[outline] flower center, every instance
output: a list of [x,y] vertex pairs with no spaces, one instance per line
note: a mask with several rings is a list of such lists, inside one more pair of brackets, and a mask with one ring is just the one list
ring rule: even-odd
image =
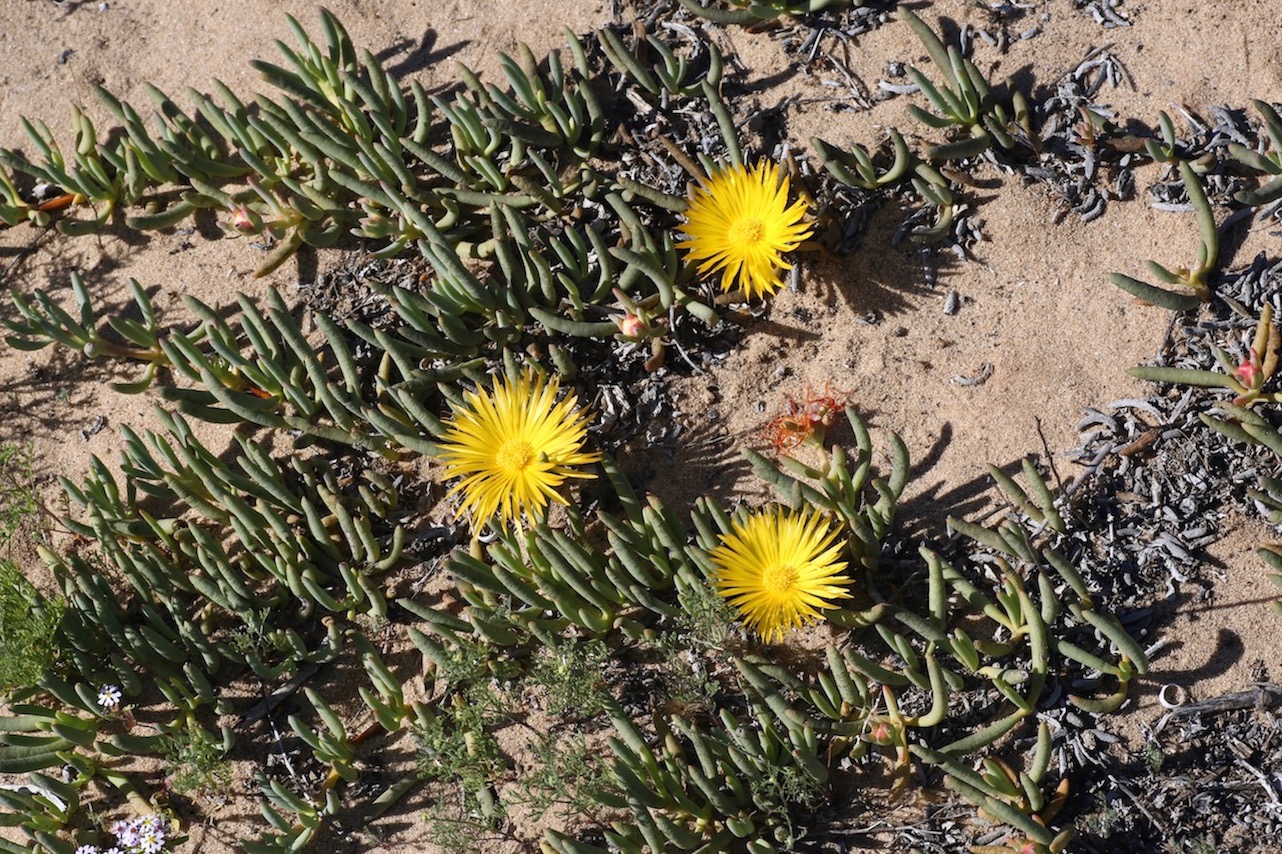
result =
[[793,566],[784,564],[785,565],[773,565],[766,567],[762,574],[761,584],[765,591],[774,594],[787,594],[793,592],[798,581],[799,574],[797,569]]
[[516,473],[524,470],[535,459],[535,453],[531,444],[524,440],[519,439],[506,442],[499,448],[496,457],[496,463],[499,468],[507,472]]
[[731,243],[741,245],[749,245],[761,241],[765,234],[765,224],[761,219],[753,217],[737,219],[731,226],[729,232],[729,239]]

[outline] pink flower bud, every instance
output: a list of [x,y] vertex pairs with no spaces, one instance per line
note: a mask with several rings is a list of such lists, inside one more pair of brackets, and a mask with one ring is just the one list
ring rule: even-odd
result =
[[245,205],[240,205],[232,210],[231,225],[238,231],[248,234],[258,233],[262,227],[261,219]]
[[640,317],[633,313],[629,312],[616,320],[620,330],[625,337],[632,338],[638,338],[647,330],[648,326]]
[[880,746],[890,746],[893,742],[893,732],[890,726],[882,721],[874,725],[869,735],[869,740]]
[[1251,348],[1247,359],[1241,362],[1234,372],[1235,377],[1248,389],[1257,389],[1263,384],[1262,368],[1259,355],[1254,348]]

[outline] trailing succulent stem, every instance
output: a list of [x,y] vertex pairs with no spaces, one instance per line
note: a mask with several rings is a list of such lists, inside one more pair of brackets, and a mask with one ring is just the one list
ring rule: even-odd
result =
[[1264,101],[1254,100],[1253,104],[1264,121],[1263,129],[1269,143],[1269,151],[1257,151],[1238,143],[1231,143],[1228,147],[1228,153],[1240,164],[1252,170],[1263,174],[1266,182],[1257,189],[1240,191],[1234,195],[1234,199],[1242,204],[1254,206],[1267,205],[1282,197],[1282,119],[1271,105]]
[[[296,46],[279,45],[282,63],[255,62],[275,92],[247,104],[219,82],[187,112],[153,87],[151,121],[107,92],[98,93],[120,130],[104,136],[76,109],[74,155],[38,121],[25,122],[33,156],[0,150],[0,164],[57,188],[52,200],[26,202],[11,175],[0,174],[0,219],[88,233],[119,217],[136,230],[170,229],[202,210],[218,211],[229,230],[271,243],[263,274],[302,250],[360,237],[381,257],[416,249],[427,275],[374,289],[387,306],[384,322],[297,316],[277,290],[237,299],[234,315],[188,296],[189,325],[163,326],[145,288],[129,283],[139,320],[101,317],[89,285],[73,275],[71,310],[43,291],[15,295],[8,343],[29,351],[52,345],[142,367],[119,391],[158,390],[157,430],[122,428],[119,467],[94,458],[83,480],[64,479],[70,541],[38,548],[61,592],[54,600],[17,585],[2,614],[35,621],[48,648],[39,676],[14,687],[0,726],[0,772],[28,775],[23,786],[0,788],[0,808],[45,851],[70,851],[87,785],[104,782],[140,816],[158,806],[132,756],[210,770],[243,749],[248,726],[271,714],[321,773],[312,781],[257,774],[267,828],[244,849],[262,854],[306,849],[362,794],[372,759],[401,736],[414,741],[418,764],[359,805],[375,818],[424,780],[456,786],[466,822],[496,827],[516,774],[496,738],[521,697],[602,737],[597,778],[579,801],[614,851],[788,850],[800,844],[837,776],[884,760],[899,791],[931,773],[1008,831],[1009,850],[1060,852],[1073,830],[1052,828],[1068,790],[1048,777],[1051,733],[1034,713],[1059,697],[1093,713],[1119,709],[1148,665],[1143,650],[1076,570],[1064,507],[1031,461],[1015,476],[991,469],[1008,503],[991,526],[951,518],[948,544],[911,544],[896,526],[897,505],[912,476],[906,445],[890,434],[883,466],[867,423],[848,406],[849,443],[789,456],[842,408],[829,391],[786,427],[802,439],[746,458],[786,506],[726,508],[706,494],[686,514],[632,487],[622,466],[591,449],[587,415],[558,421],[579,471],[497,428],[495,447],[452,440],[496,370],[535,377],[543,353],[565,375],[575,371],[565,336],[650,346],[646,369],[657,368],[683,310],[711,327],[717,304],[672,231],[698,203],[648,185],[613,150],[616,92],[657,112],[706,115],[707,145],[691,154],[669,145],[675,163],[697,182],[747,167],[717,48],[701,39],[689,48],[606,29],[540,61],[524,46],[501,58],[498,84],[462,67],[460,87],[440,95],[398,82],[325,11],[318,42],[290,17]],[[911,188],[926,207],[912,240],[948,239],[963,208],[938,162],[1038,147],[1026,103],[1017,92],[1006,110],[971,60],[903,9],[936,65],[937,81],[909,71],[935,111],[912,109],[930,127],[964,134],[918,153],[892,128],[881,151],[812,141],[823,168],[857,195]],[[546,506],[477,519],[470,534],[453,519],[422,530],[411,473],[431,463],[466,496],[469,476],[450,467],[458,446],[490,452],[507,474],[545,465]],[[1247,358],[1221,375],[1142,374],[1235,391],[1219,427],[1280,450],[1253,404],[1276,401],[1277,331],[1266,311]],[[806,589],[795,565],[731,565],[750,519],[779,541],[787,527],[819,580]],[[1215,223],[1192,166],[1180,161],[1205,244],[1194,271],[1160,272],[1205,298],[1218,258]],[[760,21],[823,9],[825,2],[682,3],[719,21]],[[795,621],[754,622],[742,599],[805,598],[822,603]],[[647,680],[648,708],[614,695],[603,674],[620,664]],[[782,201],[777,217],[801,245],[811,232],[804,204]],[[194,420],[243,426],[224,450],[205,443]],[[993,751],[1006,735],[1036,743],[1022,768]],[[544,851],[596,852],[594,845],[550,829]],[[790,632],[809,622],[824,651],[808,659]],[[786,183],[758,163],[763,196],[774,205]],[[568,476],[608,480],[605,490],[559,491]],[[1258,500],[1282,513],[1282,487],[1263,480]],[[359,700],[328,695],[337,673],[354,683]],[[984,698],[984,716],[958,714],[961,693]],[[263,702],[240,709],[245,683],[263,688]],[[574,406],[548,380],[547,409]],[[1053,691],[1093,670],[1092,690]],[[1276,156],[1238,154],[1242,162],[1272,169]],[[1280,140],[1275,113],[1261,107],[1275,149]],[[1152,156],[1176,156],[1172,133]],[[272,438],[285,432],[295,447],[279,452]],[[286,713],[274,705],[301,691]]]
[[[1149,381],[1198,387],[1227,389],[1235,394],[1229,413],[1239,413],[1257,404],[1282,402],[1278,392],[1269,392],[1264,389],[1275,375],[1279,364],[1279,349],[1282,345],[1282,338],[1273,320],[1273,308],[1266,304],[1263,308],[1247,353],[1237,361],[1219,347],[1212,346],[1213,353],[1224,370],[1220,372],[1160,366],[1138,366],[1129,370],[1132,375]],[[1276,445],[1275,451],[1282,449],[1272,438],[1262,433],[1275,431],[1257,417],[1246,418],[1234,417],[1234,423],[1204,416],[1203,420],[1214,428],[1235,438],[1241,438],[1249,444],[1264,442]]]
[[945,46],[937,34],[910,9],[901,8],[899,12],[926,48],[941,79],[937,85],[916,68],[908,65],[907,73],[938,113],[931,113],[911,104],[909,108],[914,117],[933,128],[942,129],[957,126],[967,131],[968,137],[929,147],[926,151],[926,159],[936,162],[981,156],[992,147],[1009,152],[1016,149],[1020,141],[1037,139],[1029,123],[1026,99],[1019,93],[1010,110],[998,103],[990,86],[973,62],[952,45]]
[[[404,88],[366,51],[359,53],[336,18],[322,11],[323,44],[315,41],[290,17],[298,48],[278,43],[285,65],[256,60],[255,66],[280,94],[248,105],[217,81],[214,96],[191,92],[197,111],[190,116],[153,88],[155,132],[135,109],[100,89],[99,95],[123,128],[104,140],[77,109],[77,165],[72,167],[43,123],[25,124],[41,157],[37,163],[14,151],[0,151],[0,163],[66,191],[61,230],[74,234],[94,229],[121,207],[146,209],[125,219],[128,226],[142,231],[171,228],[203,208],[220,212],[229,233],[260,236],[275,246],[257,272],[268,274],[304,246],[325,247],[351,236],[379,243],[376,255],[389,257],[415,246],[436,271],[430,291],[416,308],[432,348],[458,357],[484,343],[517,344],[527,329],[541,323],[564,335],[603,335],[605,309],[616,287],[640,300],[657,291],[664,312],[679,305],[714,323],[717,315],[681,287],[690,279],[664,236],[653,237],[631,206],[636,201],[672,208],[673,199],[614,172],[599,155],[607,132],[606,115],[585,44],[571,35],[568,68],[554,51],[542,65],[524,45],[515,57],[500,57],[506,88],[483,82],[470,69],[462,68],[464,86],[450,99],[428,95],[416,81]],[[601,45],[609,60],[655,95],[705,101],[717,117],[731,162],[742,162],[735,127],[717,91],[723,63],[713,47],[696,63],[655,37],[646,45],[663,59],[652,74],[610,30],[601,32]],[[54,209],[27,210],[7,174],[0,183],[0,221],[12,224],[27,217],[44,223]],[[594,209],[603,198],[617,214],[622,245],[584,220],[585,205]],[[80,204],[96,209],[92,221],[72,218]],[[466,262],[478,258],[496,262],[479,273]]]
[[1190,310],[1211,299],[1210,278],[1217,268],[1219,261],[1219,237],[1215,218],[1204,190],[1192,166],[1187,161],[1179,160],[1179,171],[1193,208],[1200,235],[1195,266],[1189,268],[1169,269],[1154,261],[1147,262],[1150,273],[1164,284],[1184,286],[1193,292],[1188,294],[1153,285],[1120,273],[1113,273],[1108,277],[1112,283],[1145,302],[1176,311]]

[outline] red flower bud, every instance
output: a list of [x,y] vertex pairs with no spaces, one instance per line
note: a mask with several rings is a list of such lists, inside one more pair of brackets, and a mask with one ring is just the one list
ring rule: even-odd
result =
[[1234,372],[1235,377],[1248,389],[1258,389],[1263,383],[1262,368],[1259,355],[1254,348],[1251,348],[1247,359],[1243,360]]

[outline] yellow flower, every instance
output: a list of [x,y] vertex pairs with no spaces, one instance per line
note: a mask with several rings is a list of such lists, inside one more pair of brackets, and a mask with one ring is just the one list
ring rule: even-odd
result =
[[782,260],[782,254],[793,250],[812,233],[810,226],[801,222],[806,210],[806,204],[800,201],[788,208],[788,178],[780,180],[778,165],[760,161],[752,171],[741,166],[724,169],[714,174],[706,185],[697,188],[687,210],[684,231],[690,238],[678,244],[679,248],[688,249],[688,259],[699,263],[699,274],[722,269],[721,289],[728,292],[740,287],[749,298],[775,292],[784,285],[779,272],[792,267]]
[[454,412],[442,441],[440,458],[450,477],[463,477],[449,492],[464,494],[459,516],[471,509],[474,525],[479,527],[498,513],[502,525],[519,519],[522,512],[540,515],[550,502],[569,503],[556,490],[568,478],[591,478],[596,476],[573,468],[598,461],[601,454],[583,451],[587,418],[575,409],[577,401],[573,394],[557,403],[558,383],[555,379],[545,382],[529,373],[517,380],[497,380],[492,394],[482,389],[464,394],[465,407]]
[[813,510],[795,512],[777,506],[751,515],[742,523],[735,522],[730,533],[722,536],[722,543],[710,553],[717,570],[716,586],[719,594],[738,609],[747,625],[768,641],[780,641],[785,631],[822,620],[819,610],[837,607],[828,600],[851,597],[845,588],[851,579],[837,574],[846,567],[846,562],[838,560],[846,544],[835,542],[838,531],[830,529],[823,517]]

